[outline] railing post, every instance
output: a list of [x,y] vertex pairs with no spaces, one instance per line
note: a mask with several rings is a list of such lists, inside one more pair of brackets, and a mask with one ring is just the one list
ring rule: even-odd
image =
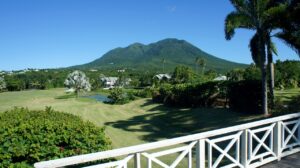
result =
[[205,168],[205,139],[201,139],[200,141],[199,139],[196,145],[196,168]]
[[[300,125],[299,123],[298,130],[298,140],[300,143]],[[298,122],[300,122],[300,117],[299,120]]]
[[[298,126],[298,139],[300,142],[300,123]],[[300,118],[299,117],[298,122],[300,122]]]
[[136,153],[134,156],[134,168],[141,168],[141,162],[140,157],[140,153]]
[[241,157],[241,164],[245,167],[243,168],[247,168],[248,166],[248,140],[247,129],[243,130],[243,132],[241,136],[241,153],[240,151]]
[[281,121],[278,121],[275,126],[274,131],[274,144],[273,142],[274,148],[274,152],[278,160],[281,160],[281,154],[282,150],[281,152],[282,145],[281,147],[282,143],[282,126]]

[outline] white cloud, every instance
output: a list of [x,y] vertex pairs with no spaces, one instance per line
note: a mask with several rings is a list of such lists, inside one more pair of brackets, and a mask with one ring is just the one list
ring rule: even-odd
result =
[[176,11],[177,7],[178,6],[168,6],[167,8],[168,12],[171,12],[172,13]]

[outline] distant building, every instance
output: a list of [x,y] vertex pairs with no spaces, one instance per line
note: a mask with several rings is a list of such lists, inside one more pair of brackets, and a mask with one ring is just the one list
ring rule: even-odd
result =
[[117,72],[121,72],[121,73],[125,72],[125,69],[120,69],[118,70],[117,71]]
[[88,71],[93,72],[97,72],[99,70],[95,69],[91,69]]
[[226,81],[227,79],[227,77],[225,76],[219,76],[214,79],[212,80],[215,81]]
[[100,79],[103,84],[105,88],[114,88],[118,80],[118,77],[101,77]]
[[156,75],[152,78],[159,80],[170,80],[171,79],[171,75],[167,74],[158,74]]
[[131,80],[132,82],[131,78],[125,78],[122,80],[120,82],[118,77],[100,77],[100,79],[104,87],[104,88],[108,89],[118,87],[122,87],[130,85]]

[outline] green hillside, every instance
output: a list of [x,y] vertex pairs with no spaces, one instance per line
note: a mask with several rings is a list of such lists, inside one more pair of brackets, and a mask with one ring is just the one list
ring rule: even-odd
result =
[[158,71],[162,70],[162,60],[165,59],[165,71],[172,71],[176,66],[181,65],[185,65],[195,68],[195,61],[197,57],[205,58],[206,62],[206,69],[212,69],[221,72],[226,71],[230,69],[241,67],[245,67],[247,65],[233,62],[218,58],[207,53],[203,51],[191,44],[186,41],[182,40],[174,39],[166,39],[147,45],[135,43],[124,48],[117,48],[110,51],[105,54],[101,57],[89,63],[72,67],[73,68],[86,68],[109,69],[115,69],[124,68],[142,70],[151,70]]

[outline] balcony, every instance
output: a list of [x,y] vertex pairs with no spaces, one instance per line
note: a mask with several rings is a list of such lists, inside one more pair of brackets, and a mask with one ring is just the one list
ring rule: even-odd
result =
[[258,121],[216,130],[155,142],[107,151],[76,156],[54,160],[40,162],[33,165],[37,168],[51,168],[82,164],[90,162],[110,159],[111,161],[103,163],[96,163],[85,167],[90,168],[112,168],[110,167],[125,168],[129,167],[140,168],[145,167],[150,168],[154,167],[173,168],[177,167],[214,168],[222,167],[231,168],[235,167],[246,168],[259,167],[265,165],[264,168],[268,168],[267,164],[274,161],[278,161],[285,157],[290,156],[296,157],[300,154],[292,155],[300,152],[300,113],[296,113],[287,115]]

